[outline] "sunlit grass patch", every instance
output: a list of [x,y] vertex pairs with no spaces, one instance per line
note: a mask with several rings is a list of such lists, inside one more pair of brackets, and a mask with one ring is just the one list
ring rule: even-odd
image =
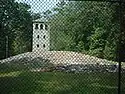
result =
[[103,88],[115,89],[119,88],[117,86],[113,86],[105,85],[101,85],[98,83],[94,83],[90,85],[90,86]]
[[23,72],[19,71],[15,71],[15,72],[4,73],[0,73],[0,77],[17,77],[18,76]]

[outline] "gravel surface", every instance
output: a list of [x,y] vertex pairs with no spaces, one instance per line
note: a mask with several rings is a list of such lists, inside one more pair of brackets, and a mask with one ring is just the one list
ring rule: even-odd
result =
[[113,64],[117,64],[116,62],[105,60],[107,59],[101,59],[93,56],[87,55],[81,53],[69,51],[45,51],[41,52],[29,52],[21,54],[14,56],[11,57],[6,59],[0,60],[0,63],[8,63],[14,60],[16,60],[16,61],[24,58],[28,58],[29,60],[29,61],[33,59],[39,57],[43,57],[41,58],[46,59],[50,60],[51,63],[56,64],[70,65],[71,64],[102,64],[100,65],[106,64],[108,65]]

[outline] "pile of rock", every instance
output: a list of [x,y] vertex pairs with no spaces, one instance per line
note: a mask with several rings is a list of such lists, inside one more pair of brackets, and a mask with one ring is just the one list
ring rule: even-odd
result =
[[61,66],[56,66],[55,70],[60,71],[71,72],[75,73],[86,72],[104,72],[102,73],[109,72],[118,72],[118,65],[106,65],[92,64],[84,64],[86,65],[80,64],[71,64],[73,65]]
[[[0,64],[10,64],[10,66],[15,66],[17,64],[18,66],[22,65],[22,67],[27,67],[25,68],[31,69],[35,71],[43,71],[50,70],[50,68],[55,71],[59,71],[74,72],[117,72],[118,70],[118,66],[116,62],[105,60],[107,59],[103,59],[80,53],[69,51],[45,51],[41,52],[29,52],[22,54],[17,55],[0,61]],[[125,69],[122,68],[123,73]]]

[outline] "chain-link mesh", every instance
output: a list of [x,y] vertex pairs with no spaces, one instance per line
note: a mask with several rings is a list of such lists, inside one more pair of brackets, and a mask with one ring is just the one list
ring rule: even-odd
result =
[[[0,67],[0,94],[118,94],[118,85],[119,79],[121,83],[121,94],[125,94],[125,64],[122,62],[121,75],[121,80],[118,76],[119,67],[118,63],[118,59],[119,39],[120,33],[122,26],[120,21],[125,21],[121,19],[122,15],[120,15],[120,4],[114,0],[114,2],[106,2],[89,1],[81,1],[59,0],[1,0],[0,3]],[[125,8],[122,9],[125,10]]]

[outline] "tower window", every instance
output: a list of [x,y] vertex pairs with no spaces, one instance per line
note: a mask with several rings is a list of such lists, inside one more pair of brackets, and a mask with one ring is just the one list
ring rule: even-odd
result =
[[37,35],[38,40],[39,39],[39,35]]
[[40,29],[43,29],[43,24],[41,24],[40,27]]
[[39,44],[37,44],[37,47],[39,47]]
[[43,38],[45,39],[46,37],[44,34]]
[[45,48],[45,44],[43,44],[44,49]]
[[36,24],[35,27],[35,29],[38,29],[38,24]]
[[48,26],[46,24],[45,26],[45,30],[48,30]]

